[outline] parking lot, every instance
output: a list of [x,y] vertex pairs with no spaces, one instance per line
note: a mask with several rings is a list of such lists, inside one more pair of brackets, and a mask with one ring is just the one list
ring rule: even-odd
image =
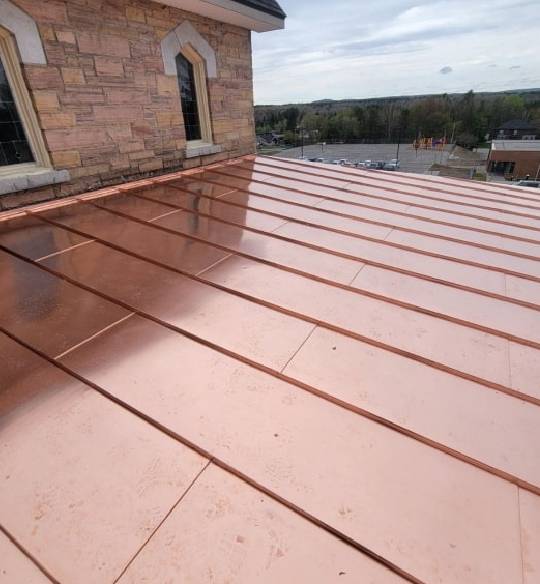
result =
[[[396,157],[397,144],[335,144],[323,146],[319,144],[304,147],[304,156],[311,158],[320,157],[330,161],[345,158],[351,161],[362,161],[368,159],[375,161],[382,160],[389,161]],[[401,144],[399,152],[400,170],[406,172],[427,174],[434,163],[446,165],[451,147],[446,147],[445,151],[435,150],[415,150],[411,144]],[[275,156],[287,158],[300,158],[303,150],[299,147],[277,152]]]

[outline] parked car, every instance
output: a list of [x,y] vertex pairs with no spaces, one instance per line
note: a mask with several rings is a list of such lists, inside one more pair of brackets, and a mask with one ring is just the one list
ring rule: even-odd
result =
[[397,171],[400,167],[400,163],[398,159],[393,159],[390,161],[385,163],[384,168],[384,170],[395,171]]
[[538,180],[521,180],[516,183],[516,186],[523,187],[540,188],[540,181]]

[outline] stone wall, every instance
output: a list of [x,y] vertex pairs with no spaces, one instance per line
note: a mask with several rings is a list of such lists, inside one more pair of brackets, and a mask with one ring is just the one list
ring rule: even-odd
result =
[[[254,140],[251,45],[249,31],[146,0],[11,0],[37,22],[47,58],[47,65],[24,65],[24,73],[55,169],[68,169],[72,179],[67,183],[0,197],[2,208],[78,193],[142,176],[176,170],[254,152]],[[215,143],[224,148],[220,154],[185,160],[186,145],[177,79],[165,75],[160,40],[185,19],[189,21],[214,49],[218,65],[217,78],[208,80],[210,108]]]

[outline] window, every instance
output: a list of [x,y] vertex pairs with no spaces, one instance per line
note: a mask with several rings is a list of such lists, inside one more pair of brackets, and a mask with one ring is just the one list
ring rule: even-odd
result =
[[16,44],[10,32],[0,26],[0,173],[13,172],[20,172],[34,168],[50,168],[50,160],[41,133],[36,115],[22,75]]
[[7,78],[5,69],[0,54],[0,166],[5,166],[24,163],[30,163],[34,162],[34,157],[27,139],[19,113]]
[[212,134],[209,107],[205,65],[204,61],[196,51],[187,44],[176,57],[176,65],[186,137],[188,148],[212,143]]
[[176,59],[179,85],[184,122],[186,133],[186,138],[188,141],[201,139],[201,132],[196,90],[193,65],[183,54],[179,54]]

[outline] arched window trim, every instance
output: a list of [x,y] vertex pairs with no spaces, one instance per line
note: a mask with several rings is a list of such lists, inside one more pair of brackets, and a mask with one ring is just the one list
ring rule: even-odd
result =
[[51,168],[51,162],[40,128],[39,122],[23,77],[18,49],[12,34],[0,25],[0,55],[6,74],[29,144],[34,156],[35,162],[0,167],[0,174],[22,173],[26,170],[30,171],[36,167]]
[[205,38],[201,36],[194,26],[188,21],[184,21],[164,37],[161,42],[162,55],[165,75],[177,77],[176,57],[180,53],[193,65],[195,78],[201,128],[202,139],[197,141],[187,141],[186,158],[201,156],[222,152],[222,146],[213,143],[207,79],[217,78],[217,60],[215,52],[212,47]]
[[205,61],[190,44],[186,44],[179,51],[193,66],[196,96],[199,115],[199,119],[201,134],[201,139],[188,141],[188,148],[201,146],[205,144],[212,144],[213,139],[210,112],[207,83]]

